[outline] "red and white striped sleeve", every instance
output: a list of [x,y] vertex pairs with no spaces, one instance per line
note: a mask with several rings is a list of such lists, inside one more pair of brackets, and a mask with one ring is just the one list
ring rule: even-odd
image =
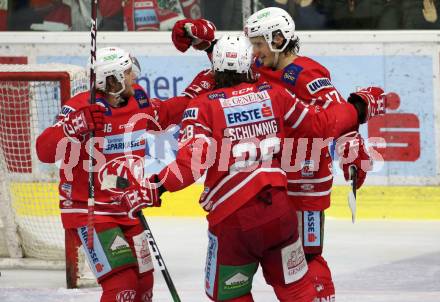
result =
[[340,106],[333,106],[325,110],[321,110],[316,106],[306,104],[295,95],[286,89],[280,92],[282,101],[284,105],[284,121],[287,127],[293,130],[288,132],[293,133],[294,137],[305,137],[309,138],[318,137],[322,138],[337,137],[347,132],[357,129],[358,125],[358,115],[356,109],[349,103],[340,104]]
[[159,178],[167,190],[172,192],[182,189],[196,181],[204,172],[207,168],[204,164],[206,161],[206,157],[208,150],[212,145],[213,140],[212,135],[212,128],[207,117],[208,113],[206,103],[199,99],[194,99],[187,107],[183,114],[182,125],[179,136],[179,149],[176,156],[176,160],[159,173]]

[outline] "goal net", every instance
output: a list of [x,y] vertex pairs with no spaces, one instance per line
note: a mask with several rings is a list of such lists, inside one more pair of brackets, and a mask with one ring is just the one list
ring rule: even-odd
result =
[[88,89],[88,79],[85,69],[77,66],[57,64],[13,65],[0,64],[0,238],[1,252],[5,254],[0,262],[0,266],[33,266],[59,266],[66,261],[67,287],[72,288],[77,286],[78,268],[78,247],[71,246],[73,241],[66,238],[60,219],[58,189],[58,168],[53,164],[46,164],[39,162],[35,150],[35,142],[38,135],[46,128],[52,124],[62,104],[72,96]]

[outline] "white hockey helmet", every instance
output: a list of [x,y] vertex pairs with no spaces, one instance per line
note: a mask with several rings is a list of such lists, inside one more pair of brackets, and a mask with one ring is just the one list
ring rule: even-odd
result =
[[118,95],[125,90],[125,82],[124,84],[125,77],[124,72],[132,67],[132,59],[129,53],[122,49],[115,47],[105,47],[97,50],[96,55],[95,69],[96,79],[96,88],[103,91],[106,91],[106,79],[110,76],[114,76],[118,82],[122,84],[122,89],[119,91],[111,94]]
[[[277,7],[269,7],[258,11],[250,16],[246,21],[244,28],[245,35],[250,38],[261,36],[263,36],[268,44],[272,52],[283,52],[289,41],[294,38],[295,24],[289,13],[282,9]],[[281,33],[287,41],[283,45],[282,47],[278,49],[272,47],[273,37],[275,33]]]
[[229,70],[234,71],[237,73],[248,73],[252,64],[253,59],[253,55],[252,46],[248,38],[243,35],[229,35],[227,34],[218,40],[214,47],[213,51],[213,55],[212,59],[214,71],[222,71]]

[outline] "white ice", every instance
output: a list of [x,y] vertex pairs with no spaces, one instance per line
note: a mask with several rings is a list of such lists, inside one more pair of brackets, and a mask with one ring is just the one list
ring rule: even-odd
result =
[[[440,221],[371,221],[359,220],[353,225],[350,220],[342,220],[326,219],[325,250],[324,254],[332,271],[337,293],[337,302],[440,302]],[[205,220],[200,218],[162,218],[152,217],[149,221],[154,235],[181,298],[185,302],[208,301],[204,294],[203,283],[203,273],[207,241]],[[71,290],[65,290],[64,271],[1,270],[0,285],[0,302],[99,302],[100,292],[98,288]],[[276,301],[270,287],[266,285],[259,270],[254,281],[253,291],[255,302],[267,302]],[[172,301],[161,273],[157,271],[155,277],[154,302]]]

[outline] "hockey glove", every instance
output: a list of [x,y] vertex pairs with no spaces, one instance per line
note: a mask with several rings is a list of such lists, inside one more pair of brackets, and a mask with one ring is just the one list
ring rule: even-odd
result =
[[358,132],[353,131],[346,134],[338,138],[336,142],[336,151],[339,157],[339,166],[343,171],[345,180],[348,181],[352,179],[351,171],[350,167],[354,166],[357,171],[357,184],[356,188],[359,189],[362,185],[365,180],[367,172],[372,169],[372,161],[365,147],[364,141]]
[[211,69],[207,69],[202,71],[198,74],[196,76],[190,84],[183,92],[182,94],[188,97],[193,98],[194,98],[202,94],[213,90],[215,86],[215,82],[213,73]]
[[215,37],[215,32],[216,28],[214,24],[208,20],[202,19],[185,19],[176,22],[173,28],[172,33],[172,41],[175,46],[179,51],[184,52],[188,50],[191,45],[196,49],[201,50],[208,48],[211,44]]
[[140,184],[133,185],[128,188],[122,197],[122,202],[125,207],[127,212],[130,219],[136,219],[137,215],[136,214],[144,208],[149,207],[161,207],[161,202],[159,188],[160,184],[153,182],[157,177],[155,175],[147,179],[142,180]]
[[77,140],[81,140],[84,135],[92,131],[97,130],[103,130],[104,126],[104,117],[105,109],[103,106],[96,104],[92,104],[72,112],[63,119],[62,122],[63,128],[66,135],[73,138]]
[[347,101],[355,106],[358,112],[359,122],[361,124],[366,122],[373,117],[379,115],[385,114],[386,110],[386,96],[383,90],[379,87],[368,87],[358,91],[354,93],[351,93]]

